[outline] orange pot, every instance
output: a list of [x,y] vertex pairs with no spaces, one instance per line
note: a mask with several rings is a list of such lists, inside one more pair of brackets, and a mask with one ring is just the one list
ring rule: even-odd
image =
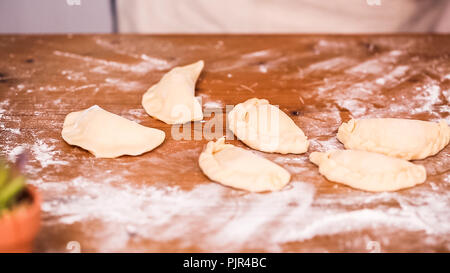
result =
[[0,252],[21,252],[23,253],[32,251],[33,242],[39,230],[40,226],[41,201],[41,197],[34,187],[28,185],[26,189],[31,197],[31,203],[24,206],[18,207],[10,212],[0,216]]

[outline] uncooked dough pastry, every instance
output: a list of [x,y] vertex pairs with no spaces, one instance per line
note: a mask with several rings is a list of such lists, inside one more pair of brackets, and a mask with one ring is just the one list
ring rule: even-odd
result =
[[284,154],[290,153],[299,154],[306,152],[308,148],[309,143],[304,133],[294,122],[291,118],[278,108],[269,104],[268,100],[253,98],[235,106],[232,111],[228,114],[228,124],[230,129],[239,139],[252,148],[265,152],[274,152]]
[[176,67],[164,75],[158,83],[149,88],[147,92],[143,95],[142,104],[145,110],[149,115],[162,121],[168,124],[180,124],[192,121],[203,120],[202,108],[199,102],[195,97],[195,85],[205,63],[202,60],[192,64],[180,67]]
[[344,144],[345,148],[349,149],[369,151],[409,160],[416,159],[422,159],[437,153],[445,147],[449,143],[450,137],[450,129],[447,123],[443,119],[439,123],[416,120],[387,118],[379,118],[377,119],[352,119],[348,122],[341,125],[338,131],[337,138]]
[[274,191],[282,189],[290,180],[290,173],[278,165],[262,157],[256,155],[250,151],[237,147],[233,145],[224,143],[225,139],[222,137],[215,142],[211,141],[207,144],[206,148],[200,155],[199,160],[199,164],[204,174],[208,176],[211,180],[218,182],[224,185],[253,192]]
[[111,158],[118,157],[122,155],[138,155],[152,150],[163,142],[165,138],[165,133],[160,130],[146,127],[105,110],[96,105],[82,111],[74,112],[68,114],[65,119],[62,132],[62,137],[67,143],[81,147],[89,151],[97,157],[106,158]]
[[341,183],[358,189],[375,192],[386,191],[393,191],[414,186],[423,183],[426,179],[426,172],[423,166],[414,164],[405,160],[391,157],[381,154],[363,151],[349,150],[331,150],[324,153],[320,152],[313,152],[310,156],[310,161],[319,166],[319,172],[331,181]]

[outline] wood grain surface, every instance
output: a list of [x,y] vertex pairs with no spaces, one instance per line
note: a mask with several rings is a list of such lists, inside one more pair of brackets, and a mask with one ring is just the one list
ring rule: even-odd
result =
[[[310,152],[344,147],[336,138],[337,127],[351,117],[397,117],[436,121],[443,118],[449,123],[450,69],[450,35],[380,35],[368,36],[294,35],[160,35],[43,35],[39,36],[1,35],[0,40],[0,155],[11,161],[24,149],[31,155],[27,171],[30,183],[36,185],[44,198],[42,228],[36,241],[35,252],[93,251],[204,252],[212,251],[335,252],[403,251],[410,252],[448,252],[450,248],[450,169],[449,146],[433,157],[414,162],[426,166],[428,178],[425,183],[414,188],[388,193],[368,193],[326,181],[308,159]],[[225,108],[254,97],[267,99],[291,117],[311,141],[309,151],[301,155],[285,155],[254,152],[286,168],[293,175],[290,184],[280,192],[253,194],[225,187],[210,181],[200,170],[197,159],[208,139],[174,140],[172,127],[147,115],[141,105],[142,94],[172,67],[191,63],[200,59],[205,60],[205,68],[197,83],[196,94],[201,100],[206,115],[204,121],[191,124],[191,138],[215,119],[224,121]],[[62,124],[67,113],[87,108],[96,104],[109,111],[148,126],[164,130],[167,137],[162,145],[151,152],[135,157],[125,156],[114,159],[98,159],[83,149],[66,144],[61,137]],[[229,139],[229,143],[249,149],[236,139]],[[219,130],[215,136],[226,134]]]

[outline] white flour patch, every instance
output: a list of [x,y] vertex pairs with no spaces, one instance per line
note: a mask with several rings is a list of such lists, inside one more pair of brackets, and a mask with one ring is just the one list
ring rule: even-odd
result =
[[98,66],[93,68],[89,71],[93,73],[104,74],[108,74],[108,73],[107,69],[103,66]]
[[211,109],[223,108],[223,103],[220,101],[208,101],[210,102],[206,102],[202,105],[206,108],[213,108]]
[[140,57],[140,58],[148,63],[153,64],[157,69],[158,70],[163,70],[171,68],[172,65],[168,62],[165,60],[159,58],[153,57],[151,57],[145,54],[141,54]]
[[[44,202],[43,207],[44,212],[60,223],[69,225],[77,222],[93,220],[99,220],[105,223],[106,230],[98,234],[111,234],[106,238],[102,238],[99,251],[118,250],[125,248],[130,238],[129,231],[143,239],[150,239],[158,241],[177,240],[183,240],[183,244],[198,244],[205,248],[212,247],[223,250],[229,247],[233,249],[252,242],[256,238],[263,236],[267,231],[266,225],[288,217],[290,213],[308,208],[312,200],[314,192],[312,186],[302,183],[295,183],[290,190],[266,194],[245,194],[211,183],[197,186],[190,191],[183,191],[176,187],[158,187],[154,186],[134,187],[122,184],[113,184],[114,178],[99,182],[80,177],[68,182],[54,182],[34,183],[44,192],[52,192],[53,196],[57,195],[62,197],[56,201]],[[293,201],[300,203],[302,209],[292,209],[290,205]],[[70,196],[64,193],[70,191]],[[124,178],[115,178],[120,181]]]
[[262,73],[267,73],[268,71],[268,69],[266,65],[261,64],[260,66],[259,64],[259,71]]
[[64,70],[60,73],[67,79],[73,81],[86,81],[87,79],[84,75],[84,73],[82,72],[77,72],[70,70]]
[[[117,251],[124,250],[131,239],[148,239],[162,242],[177,240],[181,242],[181,247],[197,246],[208,251],[238,251],[243,248],[263,248],[268,251],[279,251],[282,243],[308,240],[321,235],[329,235],[362,230],[366,228],[387,228],[408,231],[425,231],[428,236],[444,236],[450,234],[450,223],[445,222],[450,213],[447,208],[450,202],[449,197],[444,194],[412,189],[407,196],[400,193],[387,193],[373,194],[357,191],[346,193],[315,195],[314,185],[293,181],[282,191],[262,194],[248,193],[232,190],[214,183],[201,184],[188,191],[176,187],[154,186],[131,186],[124,183],[123,177],[110,177],[106,180],[98,181],[79,177],[68,182],[43,182],[35,183],[45,195],[46,191],[61,198],[46,202],[41,206],[48,217],[47,225],[52,225],[54,221],[63,224],[70,225],[78,222],[99,221],[103,223],[100,231],[86,230],[91,236],[95,236],[99,243],[97,251]],[[383,203],[398,203],[399,207],[384,207]]]
[[381,63],[379,59],[372,59],[357,65],[347,71],[347,72],[351,73],[355,73],[374,74],[378,74],[384,71],[384,67],[382,63]]
[[324,140],[310,139],[310,145],[313,150],[314,148],[314,151],[325,152],[334,149],[343,149],[343,145],[338,141],[336,137],[331,137],[333,138],[329,138],[326,140]]
[[380,85],[384,85],[386,83],[386,79],[382,78],[377,78],[375,82]]
[[112,51],[118,54],[129,56],[138,59],[142,60],[146,63],[153,66],[155,70],[163,70],[167,69],[171,67],[171,64],[165,60],[158,58],[149,56],[145,54],[139,54],[127,51],[127,50],[122,49],[118,46],[112,44],[107,41],[103,40],[104,39],[95,38],[95,42],[99,45]]
[[56,50],[52,53],[57,56],[69,58],[74,59],[85,62],[89,64],[97,65],[107,67],[121,71],[128,72],[132,72],[140,74],[144,74],[154,70],[161,70],[161,68],[153,62],[145,61],[141,61],[135,64],[128,64],[96,58],[95,57],[85,56],[73,53],[68,52],[64,52]]
[[125,118],[133,121],[139,123],[141,122],[143,118],[148,117],[148,114],[142,109],[131,109],[126,113],[120,115]]
[[62,102],[62,100],[63,99],[59,98],[52,101],[53,105],[58,106],[60,106]]
[[[245,67],[250,67],[254,68],[255,60],[266,60],[268,63],[256,66],[256,71],[262,73],[266,73],[270,68],[275,67],[279,64],[285,62],[291,58],[283,57],[281,54],[281,52],[269,50],[259,50],[261,51],[250,52],[229,60],[220,59],[217,61],[209,63],[208,67],[208,71],[213,72],[220,72],[229,71],[235,69],[239,69]],[[232,73],[227,73],[227,77],[232,77]]]
[[60,85],[62,86],[47,85],[39,87],[38,91],[51,91],[49,92],[58,91],[67,91],[74,92],[91,88],[97,88],[97,84],[88,84],[84,85],[74,85],[68,86]]
[[[7,127],[1,129],[5,130],[3,131],[7,131],[14,134],[19,135],[21,134],[21,132],[19,128],[5,128]],[[3,123],[2,126],[3,127]]]
[[352,115],[353,117],[358,118],[364,116],[368,108],[367,105],[363,102],[356,100],[349,99],[347,100],[342,100],[338,101],[340,107],[344,108],[349,111]]
[[1,102],[0,103],[0,118],[2,118],[4,114],[7,110],[5,107],[9,106],[9,100],[5,100]]
[[319,55],[321,50],[333,50],[343,48],[347,48],[349,43],[336,41],[330,40],[319,40],[315,46],[314,47],[314,51],[316,51]]
[[64,87],[59,87],[50,85],[47,85],[39,87],[39,89],[37,90],[42,91],[53,91],[64,90]]
[[404,55],[402,54],[404,53],[400,50],[393,50],[389,52],[389,55],[397,57],[398,56]]
[[324,70],[328,70],[339,69],[345,67],[354,63],[355,61],[346,57],[336,57],[330,59],[315,63],[314,63],[310,65],[305,69],[308,71]]
[[74,92],[74,91],[78,91],[86,89],[95,88],[97,87],[97,84],[86,84],[88,85],[76,86],[72,86],[66,89],[66,90]]
[[145,111],[144,109],[132,109],[128,111],[129,114],[135,116],[139,118],[147,117],[148,115]]
[[105,84],[103,85],[116,87],[119,89],[123,91],[133,91],[140,90],[144,88],[144,85],[139,82],[135,81],[125,81],[121,79],[115,78],[106,78],[105,80]]
[[305,162],[305,159],[300,157],[292,157],[280,156],[272,160],[276,163],[280,163],[282,164],[286,163],[295,164],[293,163],[301,164]]
[[242,54],[242,58],[256,58],[263,57],[271,55],[271,51],[269,50],[261,50],[259,51],[258,51],[247,53],[243,55]]
[[35,159],[39,162],[43,169],[51,165],[66,165],[70,164],[66,161],[60,160],[55,159],[56,156],[60,154],[60,152],[55,150],[55,146],[46,144],[43,140],[37,140],[31,147],[31,151],[34,156]]
[[409,66],[403,65],[399,66],[398,66],[387,75],[388,80],[389,79],[400,78],[404,76],[405,76],[406,72],[409,70]]
[[389,83],[397,81],[399,79],[400,79],[405,76],[406,72],[410,69],[409,66],[402,65],[396,67],[389,73],[386,76],[382,77],[376,79],[376,84],[380,85],[384,85],[387,83]]
[[9,152],[8,156],[8,160],[11,162],[15,162],[16,159],[18,155],[25,151],[25,147],[22,146],[18,146],[14,148]]
[[349,91],[350,95],[349,97],[363,98],[368,96],[369,95],[373,94],[373,91],[378,88],[373,83],[369,82],[361,82],[351,85],[348,89],[348,93]]
[[431,85],[426,85],[417,97],[415,98],[419,100],[421,106],[414,108],[412,111],[413,114],[425,112],[432,113],[433,111],[433,106],[442,102],[439,96],[440,96],[441,89],[439,85],[433,84],[429,84]]
[[398,58],[398,57],[402,54],[392,53],[396,51],[392,51],[387,54],[382,55],[382,56],[370,59],[351,68],[346,71],[347,73],[356,74],[380,74],[384,72],[388,67],[396,62]]
[[305,167],[298,166],[298,165],[287,164],[283,166],[285,167],[284,168],[288,170],[291,174],[301,173],[309,170],[309,168]]

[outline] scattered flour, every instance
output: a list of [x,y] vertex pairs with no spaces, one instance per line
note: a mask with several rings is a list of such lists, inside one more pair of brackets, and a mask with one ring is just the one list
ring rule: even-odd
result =
[[[98,251],[117,251],[126,249],[131,238],[148,239],[161,242],[177,240],[181,241],[184,247],[195,245],[210,251],[238,251],[243,248],[263,248],[268,251],[281,251],[280,244],[290,242],[308,240],[321,235],[330,235],[378,227],[411,231],[423,231],[430,236],[444,236],[450,234],[450,223],[445,222],[450,213],[446,208],[450,201],[448,195],[412,190],[413,197],[407,197],[400,193],[386,193],[372,194],[361,192],[321,195],[317,195],[313,185],[295,180],[282,191],[262,194],[245,193],[228,189],[214,183],[201,184],[188,191],[182,190],[177,187],[155,186],[132,186],[123,182],[123,177],[113,177],[100,181],[79,177],[67,182],[43,182],[34,183],[44,192],[50,192],[60,199],[44,202],[42,207],[47,216],[51,216],[48,225],[55,221],[62,224],[69,225],[79,222],[94,221],[103,221],[102,232],[94,233],[101,240]],[[399,207],[384,208],[382,203],[397,202]],[[343,204],[354,209],[342,208]]]
[[127,112],[128,113],[122,114],[119,115],[125,118],[136,122],[139,123],[141,122],[143,118],[148,117],[148,113],[147,115],[144,109],[132,109]]
[[358,118],[363,117],[367,110],[367,106],[365,103],[358,100],[355,100],[349,99],[347,100],[342,100],[338,101],[338,102],[340,106],[341,107],[348,110],[352,115],[353,117]]
[[163,70],[171,68],[171,64],[169,63],[165,60],[159,58],[151,57],[145,54],[142,54],[141,53],[140,58],[148,63],[153,64],[157,69],[158,70]]
[[107,67],[121,71],[128,72],[132,72],[140,74],[144,74],[154,70],[161,70],[166,68],[162,68],[157,64],[155,64],[155,61],[141,61],[136,64],[128,64],[96,58],[95,57],[85,56],[73,53],[55,50],[53,53],[54,55],[69,58],[78,60],[95,65]]
[[202,105],[206,108],[212,108],[214,109],[221,108],[219,109],[223,108],[223,103],[219,101],[208,101],[210,102],[206,102]]
[[25,152],[25,147],[21,146],[18,146],[14,148],[9,152],[8,156],[8,160],[11,162],[15,162],[16,159],[18,155],[22,153],[24,150]]
[[386,83],[386,79],[384,78],[378,78],[377,80],[376,78],[376,83],[380,85],[384,85]]
[[86,81],[87,79],[83,72],[77,72],[70,70],[65,70],[61,71],[61,74],[65,76],[66,78],[67,79],[73,81]]
[[167,69],[171,67],[171,64],[165,60],[158,58],[149,56],[146,54],[138,54],[130,52],[126,50],[122,49],[118,46],[112,44],[107,41],[103,40],[104,39],[95,38],[95,42],[99,45],[110,50],[114,51],[114,52],[119,54],[128,56],[145,61],[147,64],[151,64],[157,70],[163,70]]
[[439,85],[435,84],[424,85],[423,89],[416,98],[417,99],[419,100],[420,106],[413,109],[412,108],[412,113],[420,113],[425,112],[432,113],[433,111],[433,106],[437,104],[442,103],[440,96],[441,89]]
[[396,62],[399,56],[401,56],[401,52],[399,53],[392,53],[397,51],[391,51],[391,52],[381,55],[383,56],[373,58],[366,61],[355,66],[354,66],[346,71],[347,73],[356,74],[361,74],[359,73],[368,74],[378,74],[382,73],[391,65]]
[[352,64],[356,61],[345,57],[337,57],[333,58],[315,63],[312,64],[308,66],[306,70],[308,71],[327,70],[338,69]]
[[267,73],[268,71],[268,69],[266,65],[261,64],[260,66],[259,64],[259,71],[262,73]]
[[2,126],[1,126],[4,131],[7,131],[14,134],[19,135],[21,134],[21,132],[19,128],[3,128],[3,123]]
[[392,82],[405,76],[406,72],[409,70],[409,66],[401,65],[402,66],[398,66],[385,76],[383,77],[377,78],[375,82],[380,85],[384,85],[388,82]]
[[391,56],[396,56],[394,57],[400,56],[404,54],[401,50],[393,50],[389,52],[390,57]]
[[2,118],[4,114],[7,110],[5,107],[9,106],[9,100],[5,100],[1,102],[0,103],[0,118]]
[[35,159],[39,162],[43,169],[51,165],[68,165],[69,163],[70,162],[55,159],[55,156],[59,155],[60,153],[59,151],[55,150],[55,146],[46,144],[43,140],[38,139],[31,147],[31,151],[34,156]]
[[104,85],[112,87],[116,87],[121,90],[124,91],[132,91],[141,90],[143,89],[145,85],[141,84],[140,82],[134,81],[125,81],[121,79],[117,78],[107,78],[105,79],[105,83]]
[[243,55],[242,54],[242,58],[250,58],[263,57],[271,55],[271,50],[262,50],[258,51],[247,53]]

